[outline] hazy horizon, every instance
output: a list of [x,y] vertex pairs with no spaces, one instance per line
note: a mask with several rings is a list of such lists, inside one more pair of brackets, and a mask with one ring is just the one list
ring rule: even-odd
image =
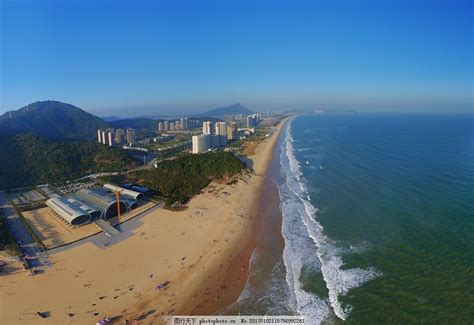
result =
[[228,1],[185,2],[147,1],[113,3],[109,2],[2,1],[1,20],[2,37],[0,113],[17,109],[37,100],[57,100],[72,104],[98,116],[122,116],[192,114],[239,102],[254,111],[304,109],[346,109],[364,112],[473,112],[473,3],[469,1],[440,1],[382,2],[344,1],[250,2]]

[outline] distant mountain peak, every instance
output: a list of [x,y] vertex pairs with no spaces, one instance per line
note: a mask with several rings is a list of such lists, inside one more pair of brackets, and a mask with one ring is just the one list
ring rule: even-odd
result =
[[230,115],[234,115],[238,114],[247,115],[255,113],[255,112],[249,109],[241,104],[237,102],[229,106],[223,107],[219,107],[210,111],[199,114],[201,116],[221,117],[223,116]]

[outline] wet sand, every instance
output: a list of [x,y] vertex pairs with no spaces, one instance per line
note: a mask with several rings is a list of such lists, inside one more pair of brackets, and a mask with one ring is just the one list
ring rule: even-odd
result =
[[[281,298],[269,292],[269,279],[275,282],[275,277],[271,275],[276,269],[280,269],[283,264],[284,239],[281,232],[282,222],[282,217],[280,209],[280,199],[277,184],[274,182],[280,182],[280,148],[277,146],[274,151],[273,158],[265,174],[265,179],[261,191],[260,197],[258,218],[254,227],[251,257],[249,265],[249,274],[243,286],[244,291],[239,296],[239,300],[229,305],[223,307],[218,313],[222,315],[259,315],[268,314],[269,310],[264,305],[269,304],[273,304],[272,300]],[[281,281],[286,281],[284,271],[281,274]],[[284,310],[278,310],[278,313],[284,313]],[[289,310],[288,314],[292,314]]]

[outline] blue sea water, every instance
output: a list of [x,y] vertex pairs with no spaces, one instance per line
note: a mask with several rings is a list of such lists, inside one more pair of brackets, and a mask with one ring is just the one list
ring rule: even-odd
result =
[[237,305],[238,312],[244,314],[306,314],[312,324],[345,322],[358,324],[391,323],[403,324],[436,323],[474,324],[474,115],[402,115],[318,114],[297,116],[289,122],[280,142],[280,175],[275,178],[281,202],[281,233],[285,241],[281,258],[264,259],[265,252],[257,252],[252,260],[252,277],[258,277],[258,272],[266,272],[259,290],[246,289]]
[[440,322],[470,323],[474,322],[474,137],[473,117],[468,115],[386,115],[323,114],[296,117],[289,126],[283,145],[281,161],[284,182],[280,185],[285,243],[285,260],[287,267],[287,281],[296,298],[296,312],[310,315],[317,322],[334,313],[337,319],[360,323],[387,322],[403,323]]

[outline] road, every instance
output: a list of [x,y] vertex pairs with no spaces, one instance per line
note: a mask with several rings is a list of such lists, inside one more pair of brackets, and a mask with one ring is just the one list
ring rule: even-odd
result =
[[19,217],[16,213],[11,204],[7,201],[4,193],[0,191],[0,205],[4,210],[4,215],[17,243],[25,256],[29,256],[30,265],[34,267],[49,266],[50,264],[46,254],[42,252],[40,246],[36,242],[30,235],[23,225]]

